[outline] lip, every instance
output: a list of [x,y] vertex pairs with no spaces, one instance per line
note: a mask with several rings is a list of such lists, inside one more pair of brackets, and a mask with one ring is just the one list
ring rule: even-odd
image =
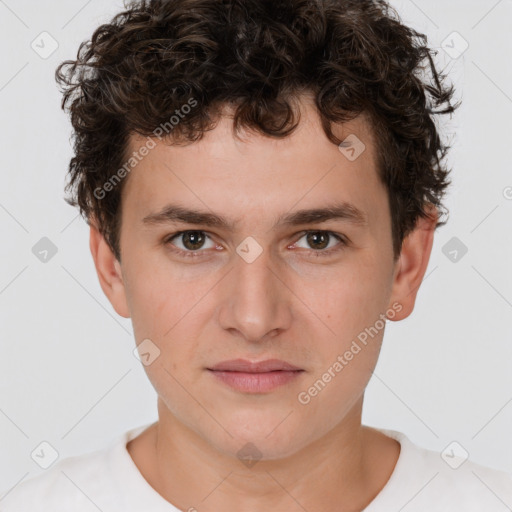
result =
[[277,359],[269,359],[258,362],[253,362],[243,359],[232,359],[234,360],[223,361],[208,369],[214,371],[234,372],[255,373],[263,373],[277,371],[298,371],[302,369],[284,361]]
[[304,370],[284,361],[276,359],[271,359],[259,362],[252,362],[242,359],[225,361],[207,369],[210,373],[225,384],[238,391],[246,393],[267,393],[296,379]]

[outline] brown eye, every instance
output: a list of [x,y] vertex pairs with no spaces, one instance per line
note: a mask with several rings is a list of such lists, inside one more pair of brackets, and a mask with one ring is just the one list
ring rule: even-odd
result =
[[205,239],[203,232],[193,231],[187,231],[182,234],[182,240],[184,247],[190,250],[196,250],[202,247],[204,243]]
[[210,246],[205,246],[205,244],[210,238],[204,231],[188,230],[173,234],[166,239],[165,243],[173,246],[182,252],[205,252],[199,249],[205,249],[214,248],[215,244],[210,239]]
[[[318,256],[327,256],[344,249],[348,244],[344,236],[328,231],[307,231],[303,235],[294,245],[300,248],[309,249],[309,253]],[[307,247],[298,243],[305,239]]]
[[329,243],[330,235],[325,232],[311,232],[306,235],[307,242],[310,246],[315,249],[325,249]]

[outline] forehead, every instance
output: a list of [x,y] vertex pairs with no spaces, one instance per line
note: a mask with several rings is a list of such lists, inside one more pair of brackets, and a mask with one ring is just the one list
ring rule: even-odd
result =
[[[260,220],[275,219],[296,205],[298,209],[317,207],[342,200],[356,205],[363,211],[385,207],[381,196],[387,194],[377,174],[374,136],[368,120],[364,115],[345,123],[333,125],[333,133],[346,143],[339,148],[328,139],[322,128],[320,118],[311,104],[304,102],[301,106],[300,122],[295,131],[283,138],[269,137],[250,129],[243,129],[235,136],[231,118],[228,111],[219,119],[215,128],[204,133],[201,140],[190,143],[169,144],[162,140],[154,139],[156,145],[138,163],[130,174],[123,192],[123,207],[136,212],[139,219],[156,212],[170,202],[179,201],[197,209],[222,212],[224,217],[239,221],[248,213],[260,215]],[[130,154],[147,142],[148,138],[132,135],[130,141]]]
[[[249,154],[256,145],[258,151],[274,152],[277,150],[281,153],[288,151],[298,154],[308,154],[312,156],[327,148],[332,151],[334,144],[328,140],[322,126],[320,117],[316,109],[313,96],[308,93],[303,93],[296,101],[295,105],[298,110],[299,123],[296,129],[290,134],[285,137],[277,137],[267,136],[259,132],[255,128],[242,126],[235,136],[233,129],[233,123],[234,107],[226,105],[216,111],[217,119],[215,128],[204,132],[200,141],[190,142],[183,140],[174,140],[169,136],[165,138],[153,138],[156,144],[157,151],[152,151],[150,157],[156,157],[155,153],[159,154],[171,145],[176,148],[189,147],[188,152],[207,153],[214,158],[229,158],[230,147],[236,147],[240,152]],[[374,159],[374,151],[376,140],[370,116],[365,111],[353,119],[344,123],[331,123],[332,132],[340,139],[349,143],[353,141],[353,136],[357,136],[359,140],[365,144],[367,155]],[[129,136],[128,147],[128,153],[135,151],[147,142],[147,138],[134,133]],[[164,136],[170,131],[167,127]]]

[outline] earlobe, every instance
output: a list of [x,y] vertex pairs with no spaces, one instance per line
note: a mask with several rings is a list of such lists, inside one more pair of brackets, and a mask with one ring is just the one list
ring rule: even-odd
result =
[[129,318],[130,314],[126,298],[126,291],[121,266],[103,236],[92,222],[90,225],[90,248],[101,287],[103,291],[118,314],[123,317]]
[[398,260],[395,265],[390,306],[394,303],[398,303],[403,307],[391,320],[397,321],[407,318],[413,311],[416,297],[427,268],[432,248],[435,228],[437,220],[437,210],[433,207],[429,209],[430,215],[428,218],[419,218],[413,231],[404,239],[401,252]]

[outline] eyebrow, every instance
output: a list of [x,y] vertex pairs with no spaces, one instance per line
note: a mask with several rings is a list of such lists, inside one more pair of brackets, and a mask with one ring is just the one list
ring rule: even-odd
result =
[[[355,225],[364,226],[368,225],[368,218],[365,212],[361,210],[354,205],[344,201],[342,201],[320,208],[308,209],[304,209],[289,213],[283,214],[279,216],[274,226],[295,226],[299,225],[320,223],[332,220],[343,220]],[[223,216],[218,214],[186,208],[175,204],[169,204],[159,211],[148,215],[144,217],[142,222],[147,225],[155,225],[173,222],[180,222],[211,227],[222,228],[233,231],[238,221],[229,220]]]

